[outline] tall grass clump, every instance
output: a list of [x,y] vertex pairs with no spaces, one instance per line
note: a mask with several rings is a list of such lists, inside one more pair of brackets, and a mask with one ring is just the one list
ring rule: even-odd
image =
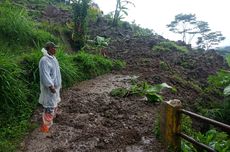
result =
[[28,45],[28,44],[32,46],[43,43],[49,40],[54,40],[53,36],[49,33],[37,28],[37,26],[28,15],[25,9],[16,6],[7,1],[0,5],[0,30],[1,36],[0,34],[0,39],[5,40],[5,43],[8,43],[8,46],[12,46],[12,45],[16,46],[21,45]]
[[189,51],[188,50],[185,46],[181,46],[175,43],[175,42],[168,41],[165,41],[161,42],[152,48],[153,50],[154,51],[159,52],[163,52],[176,51],[185,53]]
[[28,89],[23,81],[20,76],[22,72],[20,68],[9,55],[4,54],[0,53],[1,56],[0,61],[0,87],[1,85],[0,94],[0,104],[1,102],[0,111],[0,151],[3,150],[9,151],[15,148],[12,144],[12,141],[15,141],[20,139],[18,137],[22,135],[25,131],[27,127],[25,126],[28,126],[24,120],[28,119],[32,110],[30,108],[29,102],[27,102],[27,97],[29,93]]
[[73,59],[75,63],[79,68],[79,70],[81,70],[83,74],[82,80],[83,79],[89,79],[94,77],[100,75],[110,72],[112,70],[119,70],[125,67],[125,62],[118,60],[111,60],[100,55],[98,55],[87,53],[83,51],[80,52],[74,55]]
[[[0,115],[1,115],[0,119],[6,119],[8,120],[16,114],[20,114],[21,113],[23,108],[28,106],[27,102],[26,101],[26,97],[28,93],[28,90],[27,90],[25,85],[19,76],[22,72],[20,68],[9,56],[2,53],[0,53],[1,54],[0,63],[0,85],[1,83],[0,96],[1,103],[0,110]],[[1,125],[4,121],[0,121]]]
[[113,68],[113,61],[105,58],[99,55],[93,55],[88,53],[82,52],[78,52],[74,57],[74,61],[79,68],[84,74],[84,79],[88,79],[94,77],[108,72],[112,70]]
[[68,54],[60,50],[57,53],[57,58],[59,62],[60,66],[61,73],[62,77],[62,83],[63,87],[67,87],[72,85],[75,81],[79,81],[82,80],[83,74],[80,70],[75,64],[73,60],[73,55]]
[[28,53],[21,56],[19,60],[20,66],[23,72],[21,76],[22,77],[24,82],[29,90],[30,94],[29,92],[28,98],[30,99],[30,103],[33,109],[37,105],[37,101],[39,93],[39,85],[40,79],[39,74],[39,70],[38,66],[40,58],[42,57],[42,53],[40,51],[36,51],[34,50],[30,53]]

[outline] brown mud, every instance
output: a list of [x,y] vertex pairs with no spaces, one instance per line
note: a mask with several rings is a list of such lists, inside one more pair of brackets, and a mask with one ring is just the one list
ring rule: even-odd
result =
[[[156,119],[159,106],[147,102],[144,98],[138,97],[116,98],[109,96],[109,92],[114,88],[121,87],[129,87],[132,77],[122,75],[108,74],[88,81],[82,82],[73,87],[66,90],[62,93],[62,101],[59,108],[62,110],[62,114],[57,116],[49,133],[41,133],[38,128],[36,129],[27,137],[22,145],[23,149],[22,151],[29,152],[106,152],[151,152],[155,151],[157,152],[164,151],[162,145],[155,137],[153,133],[154,123]],[[38,109],[35,113],[32,121],[36,123],[41,122],[41,114],[42,110]]]

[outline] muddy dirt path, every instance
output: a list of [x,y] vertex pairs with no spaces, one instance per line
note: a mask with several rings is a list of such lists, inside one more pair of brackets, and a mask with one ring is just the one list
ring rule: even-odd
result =
[[[25,140],[22,145],[24,147],[22,151],[29,152],[157,152],[164,151],[161,144],[154,138],[153,131],[154,123],[156,119],[159,106],[148,103],[140,97],[118,98],[110,97],[109,93],[113,88],[120,87],[129,87],[131,78],[132,77],[121,75],[108,74],[88,81],[82,82],[73,87],[66,90],[62,93],[62,101],[59,108],[63,111],[61,115],[56,118],[49,134],[41,133],[37,127]],[[35,113],[32,121],[36,122],[40,122],[41,109],[38,109]]]

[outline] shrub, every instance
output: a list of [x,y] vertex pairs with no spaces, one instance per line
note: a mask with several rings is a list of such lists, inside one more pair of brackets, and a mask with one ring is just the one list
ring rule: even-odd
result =
[[[198,141],[211,147],[219,152],[226,152],[230,150],[230,140],[229,136],[225,133],[223,132],[217,131],[214,129],[212,129],[203,134],[203,133],[198,132],[193,129],[192,128],[192,119],[187,116],[183,116],[182,119],[182,131],[191,136],[197,141]],[[192,151],[196,152],[201,151],[200,149],[196,149],[192,144],[184,140],[182,140],[182,142],[181,147],[183,152],[188,152]]]
[[71,55],[67,54],[60,50],[58,50],[57,53],[57,58],[59,62],[60,66],[61,73],[62,77],[62,83],[63,87],[67,87],[72,85],[76,80],[81,81],[79,80],[83,80],[83,74],[80,70],[76,65],[73,60],[73,55]]
[[14,45],[31,45],[43,43],[47,41],[48,40],[54,40],[54,39],[50,33],[37,29],[36,25],[28,15],[25,9],[17,7],[8,2],[6,2],[0,5],[0,30],[1,36],[0,38],[4,40],[10,44],[9,46]]
[[29,100],[30,105],[30,109],[33,111],[36,107],[38,103],[38,99],[40,92],[40,88],[39,90],[40,84],[39,67],[39,61],[42,56],[42,54],[40,51],[34,50],[30,53],[24,54],[19,58],[20,68],[21,68],[23,72],[21,76],[21,77],[23,80],[28,89],[29,93],[27,97],[30,101]]
[[29,94],[29,90],[24,82],[21,77],[22,71],[18,65],[14,61],[12,56],[7,55],[1,53],[0,64],[0,87],[1,85],[0,94],[1,105],[0,108],[0,150],[11,151],[15,150],[15,148],[11,141],[12,141],[16,142],[20,140],[19,137],[20,136],[25,133],[25,131],[28,127],[29,126],[24,120],[28,119],[30,115],[32,110],[28,101],[27,98]]
[[165,42],[161,42],[155,46],[153,48],[154,51],[161,52],[176,51],[185,53],[189,51],[188,50],[185,46],[181,46],[175,43],[176,42],[167,41],[163,41]]
[[113,62],[110,60],[103,57],[99,55],[93,55],[88,53],[82,52],[80,52],[75,55],[73,60],[79,68],[84,74],[84,79],[88,79],[108,72],[113,69]]
[[1,119],[0,123],[0,127],[5,126],[4,122],[7,123],[11,121],[11,119],[14,119],[14,116],[19,116],[17,115],[23,114],[25,109],[28,108],[28,104],[26,101],[26,97],[28,93],[28,90],[27,90],[25,85],[21,79],[19,77],[22,72],[21,70],[9,56],[1,53],[0,64],[0,87],[1,85],[0,94],[1,103],[0,110],[0,119]]
[[150,29],[146,28],[143,28],[138,25],[134,22],[133,21],[131,25],[130,25],[132,30],[134,34],[134,36],[139,37],[147,37],[154,36],[154,31]]
[[214,88],[220,88],[218,89],[222,88],[222,90],[225,86],[226,88],[229,83],[230,85],[230,73],[224,70],[220,70],[216,75],[211,75],[208,77],[209,87],[212,87],[209,89]]
[[96,22],[97,18],[102,15],[100,9],[94,7],[90,7],[88,10],[87,20],[90,21]]
[[119,70],[125,67],[126,65],[127,64],[123,61],[119,60],[114,60],[113,63],[113,69],[115,70]]
[[208,131],[204,134],[198,133],[195,138],[199,141],[211,147],[219,152],[226,152],[230,151],[230,139],[228,135],[227,134],[227,133],[216,131],[218,130],[212,129]]

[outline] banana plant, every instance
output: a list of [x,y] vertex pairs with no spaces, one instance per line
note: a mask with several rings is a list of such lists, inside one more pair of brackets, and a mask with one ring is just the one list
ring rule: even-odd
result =
[[131,4],[132,5],[135,7],[134,3],[130,1],[126,0],[117,0],[116,8],[115,10],[113,22],[113,26],[117,26],[118,25],[118,21],[124,18],[123,14],[124,16],[124,13],[127,17],[128,15],[127,9],[128,11],[127,5]]

